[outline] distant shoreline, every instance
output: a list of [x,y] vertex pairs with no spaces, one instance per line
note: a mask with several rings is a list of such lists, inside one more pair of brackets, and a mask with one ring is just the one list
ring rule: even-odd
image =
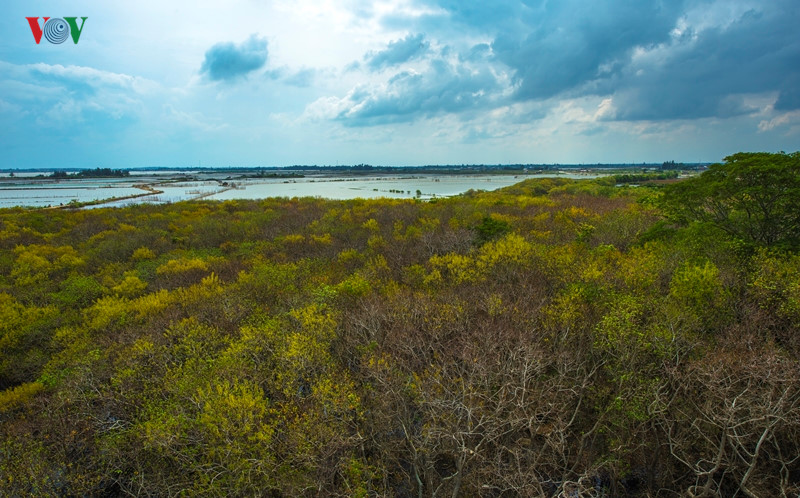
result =
[[[258,177],[287,178],[295,178],[308,175],[332,175],[341,176],[347,174],[357,176],[380,174],[428,174],[451,175],[486,174],[552,173],[559,171],[566,171],[572,173],[584,171],[588,173],[599,171],[606,173],[615,170],[625,171],[636,170],[699,170],[712,163],[684,163],[666,162],[664,163],[637,163],[553,164],[494,164],[402,166],[376,166],[365,164],[337,166],[329,165],[322,166],[311,165],[238,167],[144,167],[120,168],[115,171],[130,172],[130,177],[151,176],[178,176],[198,174],[243,175]],[[11,178],[53,178],[52,174],[73,174],[90,171],[96,168],[0,168],[0,180]],[[82,178],[113,179],[121,178],[117,176],[82,176]],[[62,176],[58,179],[69,179]]]

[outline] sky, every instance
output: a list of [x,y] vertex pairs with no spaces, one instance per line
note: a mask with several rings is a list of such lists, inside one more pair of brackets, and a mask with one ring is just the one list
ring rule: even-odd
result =
[[[394,0],[374,1],[352,0],[139,0],[135,2],[6,0],[0,8],[0,168],[262,166],[361,164],[386,165],[556,163],[716,162],[737,151],[794,151],[800,149],[800,7],[798,0]],[[36,42],[27,17],[39,17],[36,27],[46,29],[43,18],[87,17],[75,44],[73,28],[64,43]]]

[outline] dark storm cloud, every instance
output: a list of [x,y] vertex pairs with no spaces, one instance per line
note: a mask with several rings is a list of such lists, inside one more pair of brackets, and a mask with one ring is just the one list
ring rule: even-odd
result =
[[430,60],[430,67],[422,73],[404,71],[392,77],[383,89],[359,89],[351,93],[347,109],[338,115],[337,119],[350,126],[361,126],[410,121],[423,116],[431,116],[443,113],[463,111],[488,106],[499,86],[496,77],[487,69],[478,69],[452,64],[442,59]]
[[263,67],[266,62],[268,54],[267,47],[267,40],[253,35],[248,40],[238,45],[231,42],[219,43],[214,45],[206,52],[204,61],[200,70],[201,74],[206,74],[211,81],[229,81],[237,79]]
[[[609,79],[619,71],[636,47],[650,46],[670,40],[670,33],[685,10],[686,1],[682,0],[650,1],[646,0],[614,0],[599,2],[591,0],[530,1],[508,0],[497,2],[465,2],[454,0],[431,2],[448,13],[437,22],[448,25],[447,32],[466,32],[489,37],[493,60],[504,65],[512,71],[518,100],[541,100],[569,92],[582,91],[582,87],[599,79]],[[422,24],[433,26],[437,21],[423,18]]]
[[778,93],[775,109],[792,110],[800,107],[798,88],[800,81],[800,40],[797,36],[798,8],[787,3],[775,2],[785,8],[746,13],[730,25],[705,30],[693,36],[691,40],[680,40],[665,49],[662,56],[641,64],[632,62],[626,67],[623,76],[606,90],[615,93],[615,104],[618,109],[617,119],[658,119],[714,117],[727,117],[754,111],[745,104],[745,97],[750,94]]
[[752,95],[773,96],[776,111],[800,109],[800,38],[796,32],[800,21],[800,3],[795,0],[767,0],[757,3],[744,0],[502,0],[495,2],[465,2],[458,0],[430,0],[427,14],[421,16],[397,15],[380,19],[385,25],[419,34],[390,43],[385,50],[367,55],[364,66],[374,71],[412,60],[441,59],[458,60],[460,65],[446,70],[432,64],[420,74],[402,73],[382,87],[372,87],[366,100],[353,100],[353,107],[339,117],[358,118],[360,124],[416,118],[434,111],[456,113],[484,106],[544,102],[591,96],[613,99],[614,112],[604,113],[603,120],[662,120],[713,117],[725,118],[754,112]]
[[778,99],[775,104],[775,109],[781,111],[791,111],[800,109],[800,78],[796,75],[791,79],[789,80],[789,84],[783,89],[781,91]]
[[514,80],[518,85],[517,96],[520,100],[543,99],[579,88],[591,81],[611,77],[636,47],[653,45],[667,40],[681,12],[682,1],[674,0],[665,3],[636,0],[617,0],[613,2],[589,2],[577,0],[563,0],[558,2],[547,2],[537,9],[537,15],[529,16],[524,30],[519,28],[499,33],[492,44],[496,59],[514,70]]
[[376,70],[401,64],[422,56],[428,51],[430,47],[429,43],[425,41],[422,34],[409,35],[404,38],[389,43],[386,49],[376,52],[370,52],[365,57],[365,64],[372,70]]

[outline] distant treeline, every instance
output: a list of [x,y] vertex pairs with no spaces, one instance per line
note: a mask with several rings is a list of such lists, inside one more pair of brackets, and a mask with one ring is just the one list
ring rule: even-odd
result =
[[630,174],[626,174],[616,175],[613,177],[616,182],[622,184],[629,183],[633,183],[652,180],[661,180],[674,179],[678,177],[678,170],[661,173],[652,173]]
[[662,164],[660,168],[660,169],[665,170],[676,170],[687,169],[686,165],[682,163],[677,163],[673,160],[674,161],[667,161],[663,163]]
[[[150,167],[134,168],[138,172],[149,172],[170,171],[238,174],[285,177],[301,174],[290,172],[305,171],[367,173],[436,173],[467,174],[477,172],[526,172],[569,170],[603,170],[626,169],[665,170],[696,170],[707,167],[710,163],[677,163],[673,160],[660,163],[634,163],[548,164],[518,163],[512,164],[462,164],[403,166],[376,166],[368,164],[340,165],[306,165],[239,167]],[[114,170],[107,168],[97,168],[93,170],[83,170],[74,175],[62,170],[52,172],[49,176],[60,178],[71,176],[89,177],[108,176],[105,172],[112,172],[114,176],[129,176],[129,170]],[[34,173],[41,172],[44,177],[49,172],[38,169],[0,169],[0,173]]]
[[278,178],[282,179],[289,178],[303,178],[306,176],[304,174],[292,172],[281,173],[271,172],[269,173],[262,169],[254,173],[247,174],[242,176],[256,178]]
[[[663,164],[534,164],[514,163],[516,164],[473,164],[406,166],[375,166],[367,164],[329,166],[307,165],[296,165],[279,169],[326,171],[362,173],[435,173],[468,174],[478,172],[523,172],[595,169],[629,169],[633,168],[658,169],[663,169]],[[686,169],[696,169],[697,165],[685,166]]]
[[68,173],[65,171],[55,171],[49,176],[52,178],[113,178],[126,177],[130,176],[130,171],[122,169],[100,168],[94,168],[96,169],[81,170],[73,174]]

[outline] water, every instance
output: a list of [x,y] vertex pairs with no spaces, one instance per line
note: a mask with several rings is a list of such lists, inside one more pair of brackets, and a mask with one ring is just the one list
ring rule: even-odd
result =
[[50,182],[21,182],[10,183],[6,182],[0,186],[0,207],[12,207],[19,206],[42,207],[65,205],[71,202],[85,202],[134,195],[146,192],[134,187],[131,182],[108,181],[94,181],[72,180],[74,181]]
[[[429,176],[342,178],[317,178],[262,180],[253,180],[237,183],[237,188],[218,193],[208,198],[217,200],[232,199],[256,199],[270,197],[301,197],[308,196],[335,199],[374,198],[382,197],[399,198],[421,198],[425,199],[456,195],[471,189],[493,190],[520,182],[525,178],[503,175],[492,176]],[[417,196],[417,189],[421,193]]]
[[[260,199],[270,197],[317,197],[333,199],[372,198],[414,198],[427,199],[457,195],[472,189],[489,191],[512,185],[529,178],[555,177],[576,178],[595,178],[603,175],[579,173],[511,175],[392,175],[363,177],[341,176],[312,176],[294,179],[235,179],[226,185],[216,181],[184,181],[159,183],[164,180],[155,180],[149,185],[163,193],[116,201],[112,200],[91,207],[115,207],[143,203],[168,203],[201,198],[213,200],[244,199]],[[80,203],[144,194],[148,192],[134,186],[142,183],[142,179],[115,178],[111,179],[77,179],[56,181],[33,181],[29,179],[10,180],[6,178],[0,185],[0,207],[28,206],[35,207],[57,206],[75,201]]]

